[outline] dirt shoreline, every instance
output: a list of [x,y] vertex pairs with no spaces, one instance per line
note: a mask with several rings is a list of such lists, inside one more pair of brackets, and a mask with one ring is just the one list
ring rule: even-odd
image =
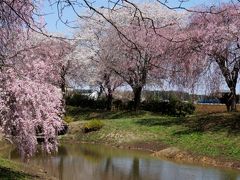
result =
[[183,151],[177,148],[173,147],[169,147],[169,148],[164,149],[153,153],[152,156],[163,159],[172,160],[176,161],[177,162],[181,162],[193,164],[197,164],[205,166],[212,166],[222,168],[227,168],[231,169],[240,170],[240,162],[238,161],[232,161],[226,160],[219,158],[220,159],[199,155],[195,155],[185,151]]
[[200,155],[194,154],[193,153],[181,150],[175,147],[170,147],[166,145],[159,142],[142,142],[128,143],[118,144],[99,142],[94,142],[71,140],[62,140],[62,142],[74,142],[90,144],[97,144],[101,145],[110,146],[114,148],[122,149],[137,150],[147,152],[152,156],[160,159],[173,161],[179,163],[184,163],[197,165],[206,166],[211,166],[221,168],[226,168],[232,170],[240,170],[240,161],[228,160],[225,159],[221,157],[217,158],[214,158]]

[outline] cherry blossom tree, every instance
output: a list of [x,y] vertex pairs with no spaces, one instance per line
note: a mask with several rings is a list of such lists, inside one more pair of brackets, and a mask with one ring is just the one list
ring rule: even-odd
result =
[[185,25],[185,26],[177,31],[175,37],[175,43],[173,43],[171,48],[175,51],[167,58],[171,60],[168,62],[169,76],[167,80],[167,84],[169,84],[171,88],[176,88],[182,91],[187,91],[193,94],[197,91],[197,88],[203,88],[202,83],[203,85],[202,79],[206,78],[206,74],[208,70],[208,63],[206,59],[199,55],[198,46],[200,45],[191,38],[192,34],[187,30],[188,24]]
[[95,66],[95,77],[94,81],[100,86],[101,90],[105,93],[107,101],[106,107],[108,111],[112,109],[113,94],[116,89],[122,85],[123,85],[123,81],[124,82],[122,78],[116,74],[112,68],[108,66],[109,61],[113,60],[111,59],[113,58],[111,53],[113,53],[106,47],[101,47],[100,45],[100,50],[97,55],[95,61],[93,58],[92,65],[93,66]]
[[[1,81],[1,95],[0,99],[1,103],[0,113],[1,125],[2,130],[6,137],[12,140],[17,147],[22,157],[26,159],[32,156],[37,150],[37,139],[39,135],[45,140],[42,144],[42,149],[49,153],[53,151],[57,150],[57,137],[58,133],[63,127],[62,116],[64,111],[63,100],[63,95],[61,90],[62,82],[62,68],[65,66],[64,59],[69,49],[68,43],[60,42],[57,40],[40,38],[38,39],[36,35],[32,34],[30,39],[25,39],[24,45],[28,44],[28,49],[24,46],[25,50],[20,52],[12,58],[6,58],[4,65],[1,69],[0,79]],[[32,39],[37,39],[36,42]]]
[[236,88],[240,67],[240,51],[239,36],[240,38],[239,27],[240,23],[239,18],[240,17],[239,10],[239,6],[236,5],[234,6],[230,4],[224,4],[214,10],[217,12],[221,12],[216,14],[208,14],[204,13],[194,14],[191,19],[191,22],[189,26],[190,36],[195,45],[194,50],[198,52],[198,56],[204,60],[208,60],[208,64],[215,63],[218,67],[221,72],[230,91],[229,97],[227,105],[229,111],[236,111]]
[[7,31],[8,33],[6,34],[10,35],[10,32],[17,29],[26,28],[32,28],[38,24],[34,18],[34,14],[37,13],[38,5],[37,1],[27,0],[20,0],[16,1],[12,0],[2,0],[0,3],[0,23],[1,29],[5,29],[5,33]]
[[80,42],[79,46],[75,50],[73,53],[73,57],[71,63],[74,67],[72,68],[73,76],[69,78],[72,79],[76,84],[87,85],[94,89],[98,89],[98,93],[99,95],[103,93],[106,95],[107,104],[106,105],[107,110],[111,110],[113,98],[113,94],[115,90],[123,84],[122,78],[117,75],[112,69],[108,67],[108,61],[110,61],[112,57],[112,51],[109,51],[108,47],[103,46],[102,42],[102,38],[96,38],[99,34],[103,33],[103,28],[99,27],[98,29],[95,25],[94,31],[92,31],[93,27],[88,24],[84,25],[86,34],[84,33],[84,37],[78,34],[80,38],[79,42]]
[[[100,11],[110,18],[113,23],[117,26],[121,33],[107,24],[102,16],[92,16],[90,20],[83,24],[84,29],[77,34],[77,35],[82,43],[80,47],[88,48],[90,56],[84,58],[91,59],[98,54],[101,57],[105,56],[102,60],[105,67],[113,72],[123,79],[133,90],[134,95],[135,109],[138,108],[140,101],[142,89],[151,78],[148,78],[153,75],[159,79],[165,78],[167,75],[167,67],[166,62],[168,62],[167,55],[172,52],[170,47],[175,34],[175,29],[179,28],[184,20],[183,21],[184,14],[174,12],[170,11],[163,7],[151,3],[137,6],[145,13],[135,12],[135,8],[130,7],[112,12],[102,10]],[[141,19],[142,16],[152,17],[148,19]]]

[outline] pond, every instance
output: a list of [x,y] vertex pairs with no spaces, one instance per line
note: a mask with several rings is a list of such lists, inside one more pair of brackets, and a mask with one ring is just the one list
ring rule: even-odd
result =
[[[30,164],[34,166],[39,166],[44,169],[51,175],[56,177],[61,180],[134,180],[205,180],[215,180],[240,179],[240,172],[208,167],[204,167],[192,165],[181,164],[154,158],[143,152],[126,150],[121,150],[100,145],[76,144],[67,144],[59,147],[59,151],[56,155],[50,156],[39,154],[30,161]],[[10,159],[19,160],[19,159],[14,150],[10,155]]]

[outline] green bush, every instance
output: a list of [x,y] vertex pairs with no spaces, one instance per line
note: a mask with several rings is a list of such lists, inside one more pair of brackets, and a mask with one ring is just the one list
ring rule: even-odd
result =
[[169,113],[168,113],[169,115],[180,116],[186,116],[188,114],[193,114],[195,110],[195,106],[191,103],[187,102],[183,102],[180,100],[176,98],[171,98],[169,102]]
[[74,118],[71,116],[65,116],[64,119],[65,122],[69,123],[74,121]]
[[184,110],[185,113],[188,114],[193,114],[195,110],[195,107],[193,103],[185,103]]
[[122,110],[123,108],[123,104],[122,100],[118,99],[114,100],[113,101],[113,108],[116,110]]
[[193,114],[194,110],[195,112],[195,107],[192,103],[184,102],[178,99],[174,98],[167,101],[157,101],[155,100],[146,102],[146,101],[141,103],[141,108],[139,109],[147,111],[160,113],[165,115],[178,116],[185,116],[188,114]]
[[102,121],[98,120],[94,119],[96,120],[91,120],[84,124],[83,128],[83,132],[86,133],[99,130],[100,129],[104,126],[104,123]]
[[78,107],[84,108],[95,109],[102,109],[100,110],[106,109],[106,99],[102,98],[97,100],[92,99],[87,96],[80,93],[75,93],[67,97],[66,98],[66,105]]
[[127,108],[126,106],[127,110],[133,111],[131,110],[134,110],[134,101],[128,101],[127,104]]
[[143,110],[153,112],[157,112],[163,114],[168,114],[169,110],[168,111],[169,107],[169,102],[161,101],[153,100],[151,101],[145,101],[141,103],[141,105],[140,109]]

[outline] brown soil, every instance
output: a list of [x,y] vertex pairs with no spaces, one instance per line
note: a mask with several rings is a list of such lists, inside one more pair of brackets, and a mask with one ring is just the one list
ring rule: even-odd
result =
[[236,169],[240,170],[240,162],[238,161],[229,161],[221,159],[216,159],[204,156],[194,155],[185,151],[182,151],[177,148],[171,147],[156,152],[152,154],[155,157],[161,158],[168,159],[181,162],[199,164],[203,165],[216,166],[214,167],[229,168]]
[[172,160],[178,162],[184,163],[197,164],[209,166],[213,166],[223,168],[228,168],[240,170],[240,162],[238,161],[229,161],[222,158],[215,159],[206,156],[202,156],[183,151],[177,148],[173,147],[168,147],[167,145],[159,143],[160,142],[135,142],[137,143],[127,144],[123,144],[115,147],[127,149],[133,149],[151,152],[151,155],[155,157],[168,160]]

